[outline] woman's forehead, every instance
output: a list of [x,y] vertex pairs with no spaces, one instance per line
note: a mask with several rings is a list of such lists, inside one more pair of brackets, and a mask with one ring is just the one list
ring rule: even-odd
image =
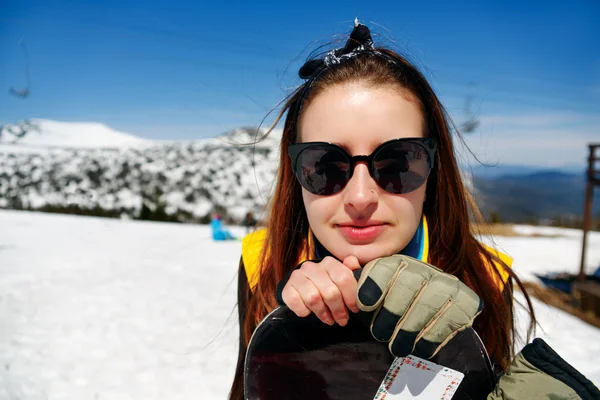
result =
[[408,137],[423,137],[423,118],[419,103],[395,89],[377,88],[357,84],[355,85],[337,85],[318,94],[304,109],[299,128],[299,141],[304,142],[321,141],[335,143],[345,148],[352,153],[364,153],[372,150],[382,143],[392,139]]

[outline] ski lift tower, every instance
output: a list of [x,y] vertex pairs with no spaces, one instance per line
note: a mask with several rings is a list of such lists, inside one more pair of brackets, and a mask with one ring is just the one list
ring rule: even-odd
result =
[[579,299],[581,309],[592,312],[598,317],[600,317],[600,284],[592,281],[586,281],[585,266],[585,261],[588,231],[590,230],[592,219],[593,194],[595,186],[600,186],[600,167],[596,166],[600,159],[600,155],[595,154],[600,148],[600,143],[589,144],[589,150],[586,192],[584,203],[583,237],[580,270],[577,280],[573,286],[573,292]]
[[585,265],[585,260],[587,241],[587,234],[591,227],[592,217],[592,210],[594,186],[600,186],[600,169],[597,167],[596,162],[600,161],[600,155],[596,155],[596,151],[600,149],[600,143],[589,144],[589,152],[587,174],[587,178],[586,193],[584,203],[583,238],[579,279],[581,281],[585,280],[585,273],[584,269]]

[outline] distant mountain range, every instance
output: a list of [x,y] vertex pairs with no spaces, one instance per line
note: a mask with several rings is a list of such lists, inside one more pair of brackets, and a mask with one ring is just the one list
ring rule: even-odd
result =
[[[276,175],[281,131],[273,132],[266,140],[248,146],[266,131],[249,128],[236,129],[217,138],[192,141],[151,141],[113,130],[103,124],[61,122],[38,119],[0,127],[0,208],[37,209],[52,211],[86,213],[135,218],[146,212],[161,212],[172,220],[189,221],[206,221],[213,209],[226,214],[233,220],[240,221],[248,210],[260,214],[268,200]],[[494,214],[503,220],[522,222],[559,216],[574,218],[582,215],[585,178],[582,167],[569,167],[559,170],[544,170],[533,167],[512,166],[466,168],[464,173],[470,177],[473,193],[485,215]],[[595,200],[595,212],[600,211],[600,194]]]
[[[478,176],[474,176],[473,183],[476,189],[476,196],[478,203],[486,215],[496,212],[503,220],[523,222],[539,219],[550,219],[558,217],[565,219],[575,220],[583,217],[586,176],[582,173],[571,173],[555,170],[540,170],[530,173],[503,175],[492,178]],[[597,190],[593,207],[594,215],[598,215],[600,211],[600,194]]]
[[567,165],[556,168],[551,168],[538,166],[522,165],[484,165],[478,164],[465,168],[473,175],[479,178],[490,179],[494,179],[505,176],[519,176],[536,174],[542,172],[553,172],[578,175],[584,175],[587,167],[583,163],[579,165]]

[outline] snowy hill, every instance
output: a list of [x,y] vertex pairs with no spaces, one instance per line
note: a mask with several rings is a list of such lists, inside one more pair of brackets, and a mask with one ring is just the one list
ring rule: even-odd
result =
[[62,122],[40,119],[32,119],[18,124],[8,124],[0,127],[0,145],[17,145],[25,147],[100,148],[117,148],[147,144],[151,142],[126,133],[117,131],[99,123],[84,123]]
[[0,143],[0,208],[25,209],[42,209],[58,211],[86,210],[97,215],[138,217],[143,205],[152,211],[161,208],[168,214],[181,221],[198,220],[206,217],[217,206],[238,221],[249,210],[260,212],[263,208],[275,175],[280,137],[277,133],[254,145],[247,145],[254,141],[256,131],[250,128],[237,129],[219,138],[184,142],[151,142],[125,133],[114,131],[100,124],[78,124],[39,120],[1,127]]

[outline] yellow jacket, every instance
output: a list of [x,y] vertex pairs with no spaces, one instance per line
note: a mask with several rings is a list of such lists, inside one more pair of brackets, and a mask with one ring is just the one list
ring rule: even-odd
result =
[[[245,236],[242,240],[242,259],[244,266],[246,275],[250,289],[253,290],[258,281],[259,273],[260,257],[267,238],[267,229],[260,229]],[[417,257],[424,262],[428,262],[429,254],[429,236],[427,222],[424,216],[421,223],[422,231],[422,241],[421,248]],[[493,266],[499,273],[502,279],[498,279],[496,274],[491,274],[499,288],[502,291],[505,284],[508,279],[509,275],[496,261]],[[484,245],[485,249],[491,254],[506,264],[507,266],[512,267],[512,258],[507,255],[488,246]],[[312,258],[313,249],[310,254],[305,254],[298,260],[297,264]],[[312,249],[312,245],[308,246]],[[492,267],[488,265],[488,268]]]

